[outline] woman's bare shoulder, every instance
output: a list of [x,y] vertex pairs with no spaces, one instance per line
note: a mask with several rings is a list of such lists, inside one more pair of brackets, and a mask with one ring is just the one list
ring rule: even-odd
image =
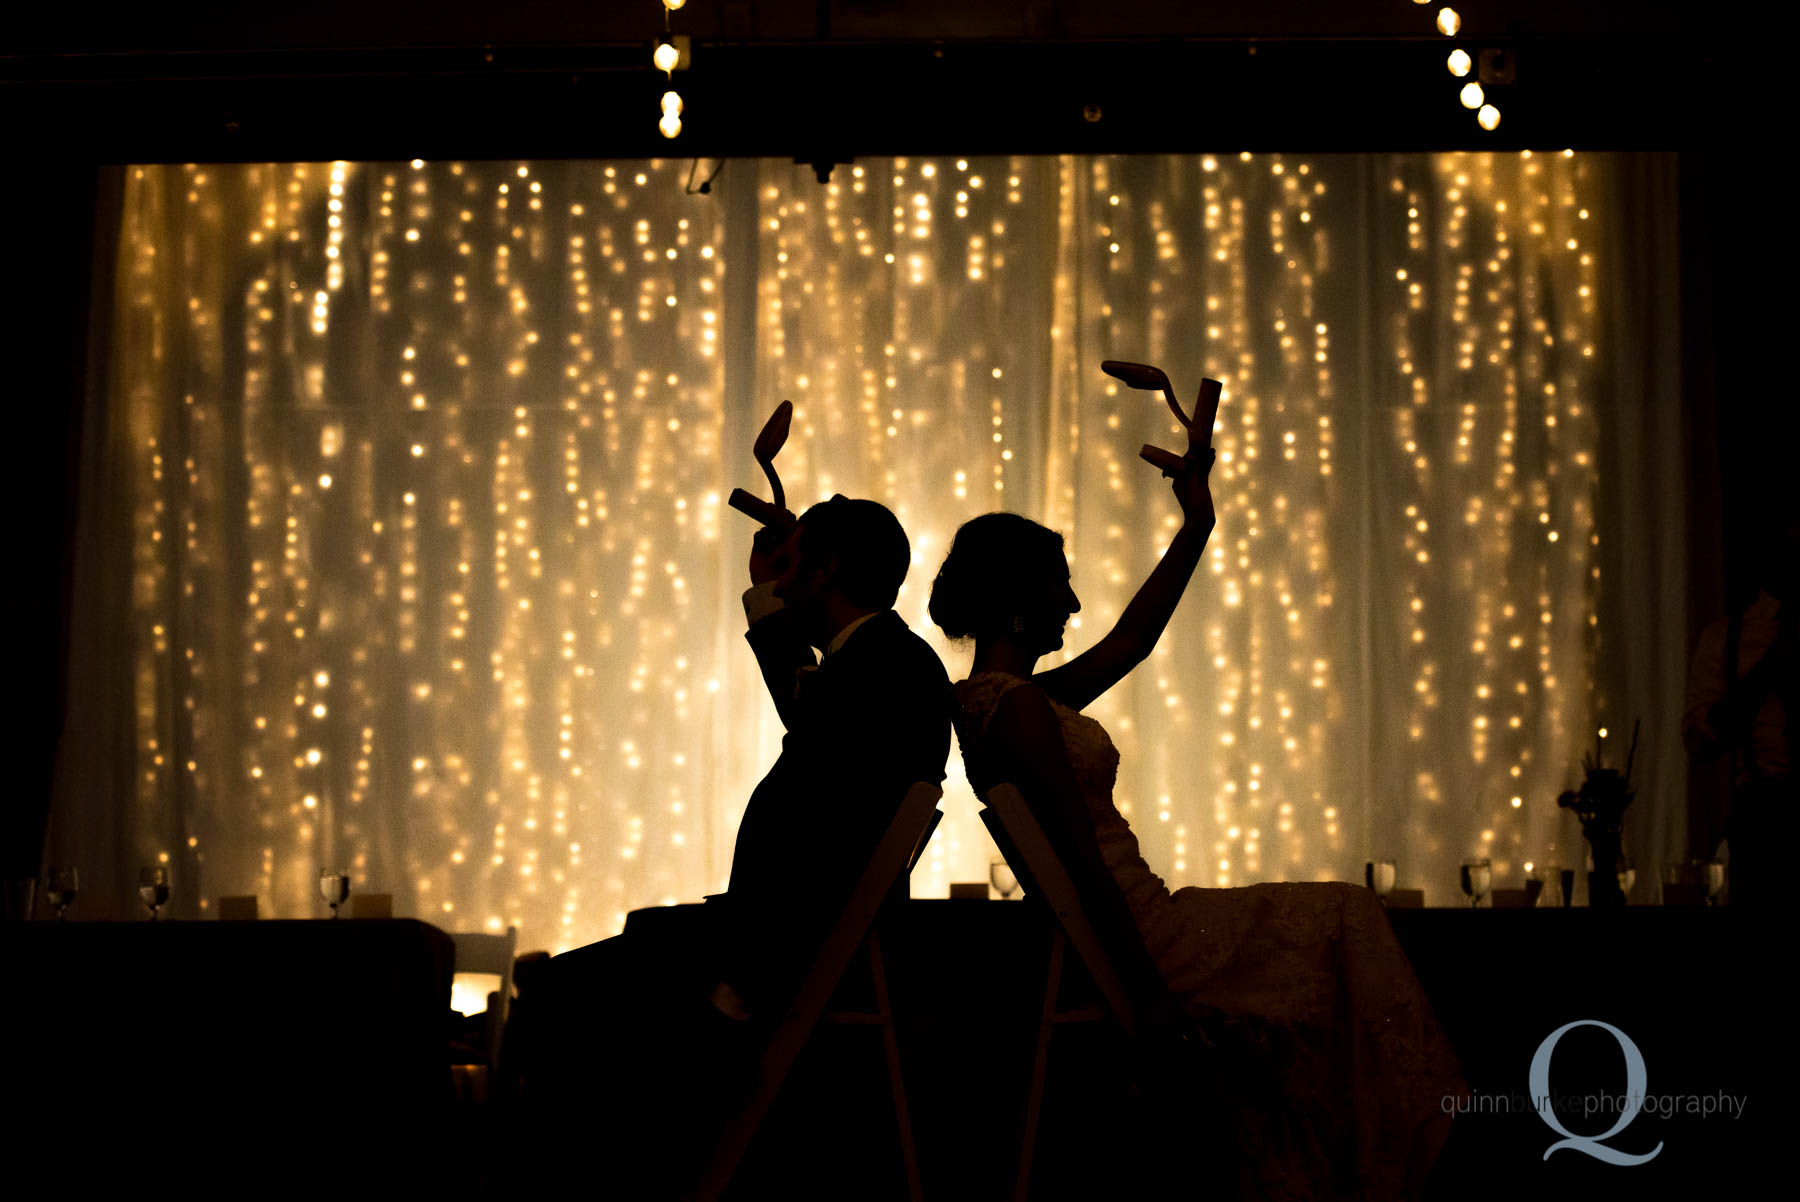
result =
[[971,735],[981,735],[1004,709],[1009,715],[1024,705],[1035,709],[1044,695],[1031,679],[1004,672],[980,672],[956,683],[953,688]]

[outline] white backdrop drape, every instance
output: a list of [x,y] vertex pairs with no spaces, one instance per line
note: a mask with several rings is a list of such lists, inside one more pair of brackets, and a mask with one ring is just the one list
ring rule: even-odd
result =
[[[1103,634],[1170,536],[1178,511],[1139,444],[1182,445],[1167,410],[1098,371],[1107,357],[1162,363],[1188,400],[1204,374],[1226,381],[1213,486],[1220,517],[1203,566],[1154,657],[1094,707],[1123,753],[1117,799],[1170,885],[1359,878],[1365,859],[1396,858],[1400,884],[1452,905],[1462,858],[1490,855],[1498,886],[1522,884],[1528,865],[1581,867],[1586,845],[1554,802],[1605,725],[1609,761],[1643,719],[1628,842],[1648,901],[1660,860],[1685,854],[1679,716],[1685,628],[1673,167],[1666,157],[1552,154],[871,159],[838,169],[829,186],[787,162],[730,161],[708,196],[686,191],[689,162],[353,163],[128,167],[107,356],[84,461],[68,723],[52,820],[51,856],[126,894],[140,862],[174,866],[176,913],[200,918],[219,895],[258,893],[266,914],[312,915],[322,866],[449,930],[519,926],[524,944],[562,949],[615,933],[627,911],[721,889],[744,799],[777,750],[780,731],[740,632],[750,524],[722,504],[732,486],[760,487],[748,443],[778,399],[797,406],[781,469],[796,507],[837,491],[884,500],[903,519],[916,557],[897,608],[961,676],[968,662],[925,618],[929,582],[959,522],[1002,507],[1064,530],[1082,610],[1070,652]],[[913,883],[916,896],[985,877],[991,851],[954,751],[943,825]]]

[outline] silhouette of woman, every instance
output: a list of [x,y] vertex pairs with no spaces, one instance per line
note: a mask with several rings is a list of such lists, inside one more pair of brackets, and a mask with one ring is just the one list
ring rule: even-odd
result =
[[1236,1079],[1196,1081],[1195,1088],[1223,1095],[1224,1147],[1237,1149],[1238,1198],[1416,1198],[1449,1130],[1445,1099],[1465,1094],[1458,1065],[1378,902],[1368,889],[1332,883],[1271,883],[1231,889],[1184,888],[1172,893],[1142,859],[1136,839],[1112,800],[1119,755],[1101,724],[1079,712],[1150,655],[1194,570],[1216,520],[1207,481],[1211,456],[1201,450],[1172,481],[1186,521],[1109,634],[1060,668],[1034,672],[1039,658],[1059,648],[1069,615],[1079,612],[1060,535],[1018,515],[992,512],[962,525],[933,585],[930,614],[951,638],[973,638],[976,652],[970,677],[956,685],[956,724],[971,782],[981,791],[1004,781],[1018,787],[1066,859],[1085,898],[1116,889],[1101,906],[1126,909],[1164,984],[1199,1030],[1229,1033],[1224,1045],[1256,1049]]

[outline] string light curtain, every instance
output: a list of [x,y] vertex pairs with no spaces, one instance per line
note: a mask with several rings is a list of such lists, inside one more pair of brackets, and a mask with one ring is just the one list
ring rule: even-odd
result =
[[[1123,752],[1116,798],[1170,885],[1359,878],[1364,859],[1396,858],[1400,883],[1451,905],[1461,858],[1489,854],[1499,886],[1549,862],[1581,867],[1579,831],[1553,805],[1601,723],[1646,722],[1635,850],[1654,863],[1680,829],[1679,642],[1658,641],[1652,683],[1626,688],[1619,597],[1670,594],[1685,532],[1651,531],[1655,556],[1614,557],[1597,517],[1612,489],[1680,449],[1637,428],[1633,464],[1608,466],[1611,430],[1647,402],[1614,378],[1656,335],[1607,284],[1626,209],[1649,202],[1610,183],[1626,156],[1488,153],[1405,156],[1247,155],[870,160],[839,168],[828,186],[787,162],[733,161],[709,196],[687,193],[684,161],[198,165],[126,168],[104,394],[86,456],[69,713],[51,852],[124,893],[140,862],[173,865],[175,913],[203,918],[217,896],[254,893],[277,916],[322,914],[316,878],[328,866],[445,929],[520,928],[525,945],[565,949],[616,933],[627,911],[723,889],[744,800],[779,748],[780,729],[741,631],[750,524],[722,504],[733,485],[756,485],[750,438],[780,398],[797,407],[781,471],[797,506],[836,492],[882,499],[910,532],[915,562],[897,608],[961,677],[969,659],[926,619],[929,582],[961,520],[1010,508],[1064,531],[1083,609],[1070,630],[1071,653],[1105,633],[1178,524],[1173,497],[1136,448],[1183,445],[1165,407],[1099,373],[1107,357],[1161,363],[1188,395],[1206,374],[1225,380],[1213,484],[1220,517],[1202,568],[1154,657],[1092,708]],[[916,896],[984,877],[991,850],[954,750],[943,824],[913,882]]]

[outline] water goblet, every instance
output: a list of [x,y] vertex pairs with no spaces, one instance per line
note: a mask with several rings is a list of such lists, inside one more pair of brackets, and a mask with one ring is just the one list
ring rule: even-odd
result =
[[49,901],[56,909],[56,916],[59,921],[66,919],[66,914],[77,898],[79,887],[79,872],[74,866],[53,866],[48,871],[46,878],[46,890]]
[[1462,891],[1470,897],[1471,909],[1479,906],[1481,899],[1489,893],[1491,885],[1491,861],[1486,858],[1464,860],[1460,870],[1460,880]]
[[331,917],[335,920],[339,915],[339,907],[348,898],[350,890],[350,878],[343,870],[325,869],[320,873],[319,884],[320,893],[331,909]]
[[1380,860],[1367,863],[1365,870],[1365,882],[1384,904],[1395,885],[1397,873],[1396,861],[1391,860]]
[[1700,879],[1707,906],[1717,906],[1725,884],[1725,865],[1717,859],[1709,859],[1700,864]]
[[1615,871],[1620,889],[1628,899],[1635,882],[1636,876],[1634,860],[1630,857],[1621,856],[1617,862]]
[[1661,878],[1662,889],[1661,904],[1665,906],[1686,904],[1689,896],[1697,896],[1698,885],[1693,862],[1688,860],[1668,860],[1663,863]]
[[1533,904],[1542,907],[1554,907],[1560,904],[1559,866],[1554,864],[1543,864],[1532,867],[1528,874],[1528,881],[1538,882],[1539,892]]
[[1017,878],[1005,859],[995,859],[990,862],[990,882],[1000,894],[1003,900],[1009,900],[1012,894],[1018,887]]
[[157,920],[159,910],[168,901],[170,885],[169,870],[165,867],[146,867],[140,870],[138,886],[139,895],[150,910],[151,922]]

